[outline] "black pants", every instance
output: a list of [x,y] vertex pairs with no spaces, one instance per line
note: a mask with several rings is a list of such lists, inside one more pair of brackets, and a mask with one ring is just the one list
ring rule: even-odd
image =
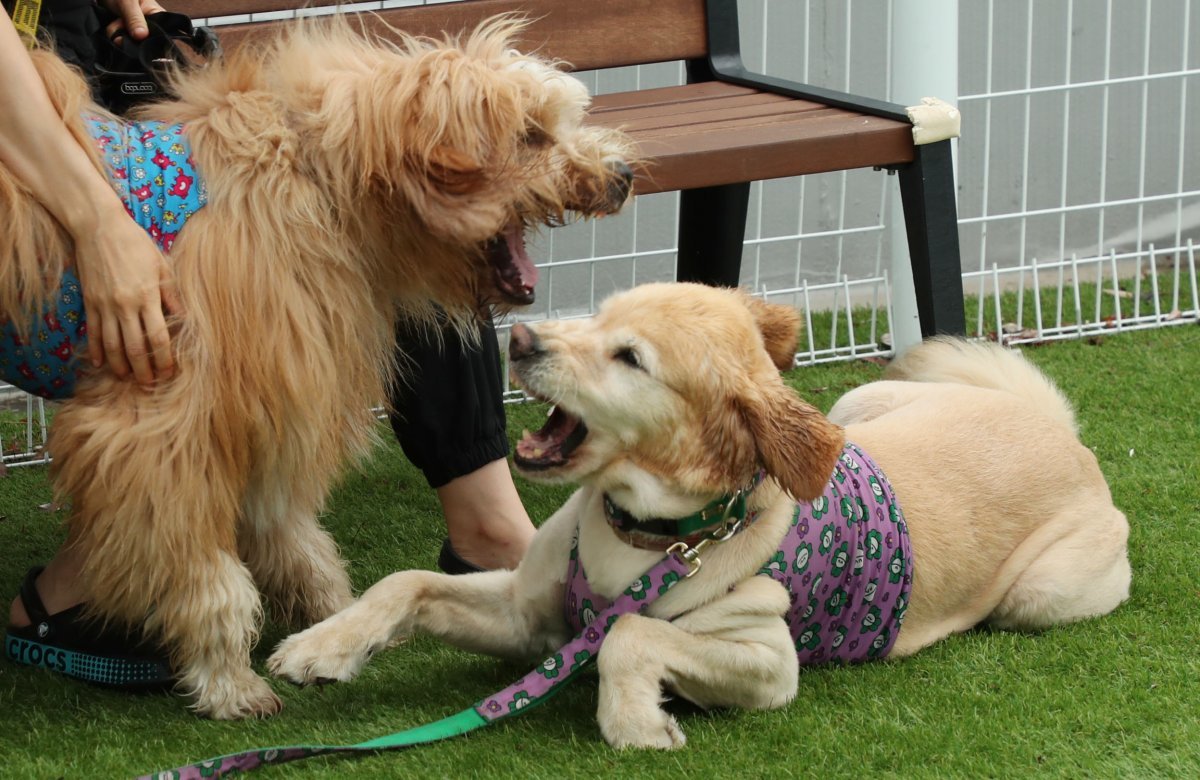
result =
[[479,345],[464,344],[451,328],[442,328],[440,346],[437,333],[429,328],[401,326],[397,334],[398,348],[409,357],[391,397],[391,424],[404,453],[424,474],[430,486],[436,488],[507,455],[508,449],[499,348],[493,323],[487,321],[479,325]]

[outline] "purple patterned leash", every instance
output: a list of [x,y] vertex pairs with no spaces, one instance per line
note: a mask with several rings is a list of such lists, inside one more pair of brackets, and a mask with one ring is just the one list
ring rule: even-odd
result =
[[595,658],[608,632],[621,615],[641,612],[678,582],[700,569],[700,543],[694,549],[680,543],[668,550],[666,556],[628,588],[577,635],[523,678],[467,709],[436,722],[353,745],[343,746],[294,746],[253,749],[141,776],[138,780],[196,780],[221,777],[271,764],[280,764],[324,754],[373,752],[410,747],[456,736],[520,713],[549,699]]

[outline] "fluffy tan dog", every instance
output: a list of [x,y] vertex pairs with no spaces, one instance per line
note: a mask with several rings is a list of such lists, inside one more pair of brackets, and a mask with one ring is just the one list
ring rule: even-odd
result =
[[[392,369],[396,317],[429,318],[439,302],[461,326],[471,322],[482,303],[530,301],[535,271],[524,249],[522,233],[529,224],[557,221],[568,209],[593,214],[617,210],[628,195],[631,179],[622,136],[581,126],[588,100],[585,88],[549,62],[512,51],[510,41],[521,23],[501,17],[459,43],[409,39],[397,44],[368,40],[343,23],[308,25],[267,44],[242,47],[224,62],[178,76],[177,99],[145,109],[145,118],[183,123],[208,189],[208,204],[187,222],[169,256],[185,315],[175,323],[176,376],[150,393],[103,370],[85,378],[56,416],[50,441],[56,491],[71,504],[69,542],[83,550],[92,608],[106,619],[144,628],[167,647],[181,684],[199,712],[219,719],[273,714],[281,702],[250,668],[249,655],[261,619],[260,590],[282,616],[306,626],[350,604],[351,589],[334,544],[315,519],[346,460],[368,452],[376,423],[368,409],[384,397]],[[6,170],[0,169],[0,312],[22,312],[51,295],[72,252],[66,234]],[[36,63],[61,113],[81,139],[80,112],[91,111],[84,82],[53,57],[40,53]]]
[[[783,618],[791,609],[847,614],[863,608],[841,646],[836,635],[827,646],[833,654],[866,632],[890,571],[897,586],[905,581],[905,563],[883,557],[883,578],[861,589],[863,603],[838,601],[837,588],[799,576],[810,561],[802,556],[784,573],[770,567],[789,531],[819,516],[836,540],[870,522],[851,502],[842,512],[818,499],[828,484],[865,475],[845,468],[844,439],[857,443],[890,478],[912,540],[911,594],[892,653],[901,657],[982,622],[1015,629],[1033,629],[1110,612],[1128,595],[1125,517],[1114,507],[1094,457],[1075,437],[1072,411],[1048,380],[1020,356],[995,346],[943,340],[923,344],[898,361],[891,373],[911,381],[883,381],[857,388],[839,401],[828,419],[784,385],[776,367],[791,365],[799,320],[792,309],[763,303],[738,292],[683,284],[642,286],[608,300],[594,319],[514,327],[510,349],[513,371],[530,393],[558,404],[544,431],[526,435],[516,450],[517,468],[535,478],[583,485],[540,530],[519,569],[455,577],[413,570],[392,575],[371,588],[348,610],[283,642],[268,662],[272,671],[298,682],[352,678],[369,656],[399,636],[422,630],[461,646],[496,654],[541,657],[568,636],[563,585],[579,563],[594,593],[611,599],[664,555],[649,548],[651,522],[687,516],[752,484],[741,532],[703,552],[701,569],[652,604],[647,613],[618,617],[599,654],[601,731],[612,746],[678,747],[685,737],[660,704],[662,687],[703,706],[780,707],[798,692],[798,655],[814,647],[813,630],[791,631]],[[849,589],[879,554],[868,531],[866,549],[833,558],[835,581]],[[637,519],[632,530],[614,529],[614,515],[625,513]],[[883,511],[878,521],[895,533],[904,521]],[[791,596],[778,579],[762,573],[793,576]]]

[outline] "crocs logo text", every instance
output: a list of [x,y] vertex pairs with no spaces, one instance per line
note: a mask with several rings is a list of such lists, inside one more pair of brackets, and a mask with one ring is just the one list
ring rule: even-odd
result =
[[67,670],[68,654],[62,650],[10,636],[7,643],[6,652],[9,659],[22,664],[47,668],[63,673]]

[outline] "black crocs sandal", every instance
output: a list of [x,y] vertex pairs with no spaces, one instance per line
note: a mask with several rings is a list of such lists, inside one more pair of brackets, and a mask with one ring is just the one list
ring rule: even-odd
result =
[[97,621],[84,616],[84,606],[80,604],[49,616],[37,592],[35,580],[44,567],[35,567],[28,572],[19,590],[19,596],[31,621],[30,625],[22,627],[8,626],[5,637],[5,655],[15,663],[44,668],[54,672],[100,686],[132,691],[162,690],[175,684],[166,656],[150,642],[138,639],[115,627],[105,627]]
[[450,539],[446,538],[443,542],[437,563],[439,569],[447,574],[456,575],[475,573],[486,570],[460,557],[451,545]]

